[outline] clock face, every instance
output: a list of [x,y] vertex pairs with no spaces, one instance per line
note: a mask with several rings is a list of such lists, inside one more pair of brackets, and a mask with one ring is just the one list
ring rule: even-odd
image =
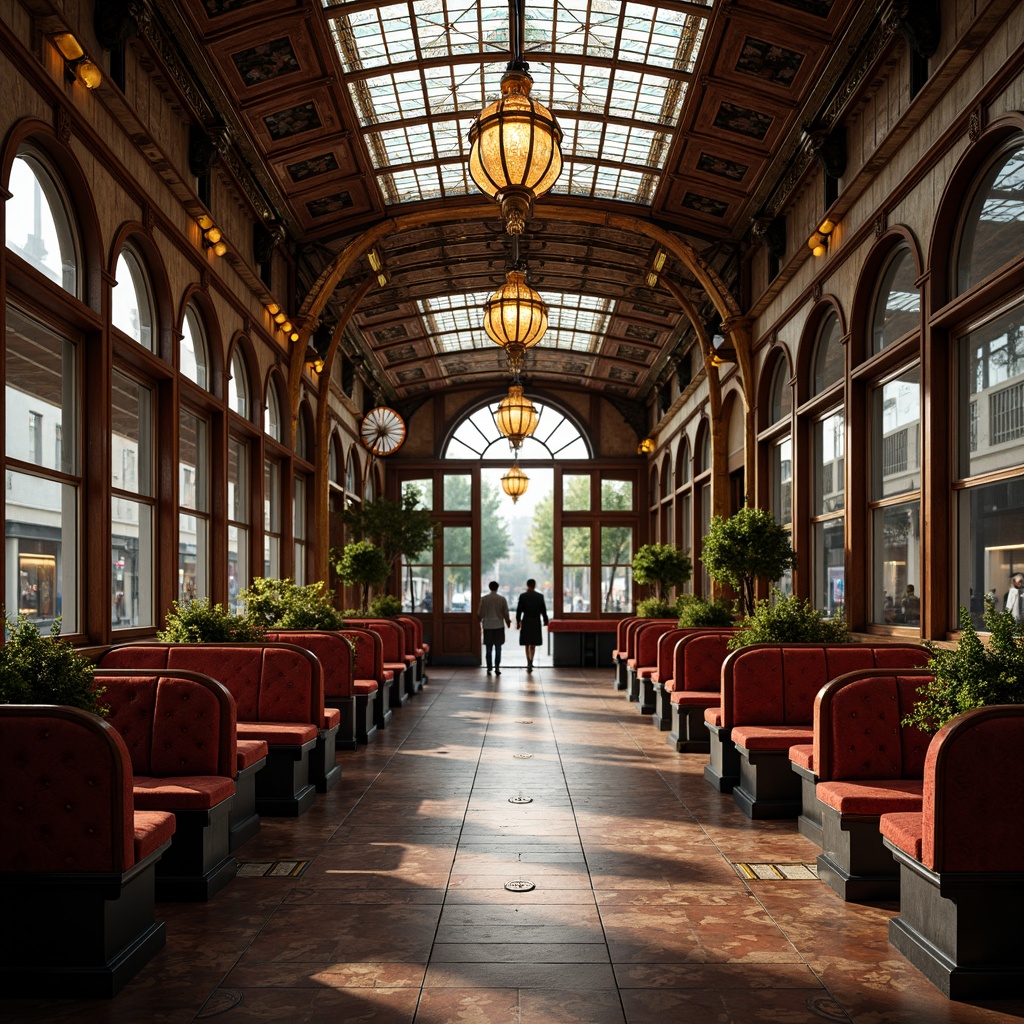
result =
[[366,448],[375,455],[384,456],[391,454],[400,448],[406,437],[406,427],[402,418],[395,410],[385,406],[380,406],[370,410],[363,418],[361,425],[361,439]]

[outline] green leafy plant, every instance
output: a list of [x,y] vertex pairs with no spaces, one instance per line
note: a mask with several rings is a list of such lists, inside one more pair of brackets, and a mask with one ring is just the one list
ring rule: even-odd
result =
[[71,643],[60,639],[60,618],[55,619],[48,637],[41,635],[37,627],[22,615],[14,624],[4,616],[6,640],[0,651],[0,704],[39,704],[72,706],[101,716],[109,711],[101,702],[103,688],[94,686],[94,667],[88,659],[76,652]]
[[369,614],[374,617],[379,618],[390,618],[401,614],[402,610],[402,603],[400,599],[391,595],[384,594],[376,597],[369,603]]
[[956,649],[940,648],[929,641],[925,644],[931,655],[928,666],[934,677],[918,690],[920,698],[913,710],[904,720],[904,724],[916,726],[927,734],[936,731],[952,718],[974,708],[991,705],[1024,703],[1024,623],[1017,622],[1009,611],[997,612],[993,602],[988,598],[983,618],[984,624],[990,635],[988,646],[977,635],[968,608],[959,608],[960,639]]
[[734,625],[734,614],[729,602],[721,598],[710,602],[698,596],[686,594],[677,599],[676,609],[679,617],[679,628],[720,627],[728,627]]
[[240,598],[245,602],[247,618],[267,628],[318,630],[336,630],[344,627],[344,618],[332,603],[332,595],[322,580],[303,586],[296,585],[290,578],[280,579],[256,577],[248,589],[241,591]]
[[231,614],[221,604],[211,604],[207,597],[186,602],[175,601],[165,617],[165,628],[157,633],[158,639],[165,642],[190,643],[223,643],[261,641],[265,633],[265,626],[244,616]]
[[637,613],[638,617],[655,618],[673,618],[675,607],[673,603],[659,597],[650,597],[637,602]]
[[774,582],[796,564],[796,556],[791,544],[789,533],[777,522],[771,512],[763,509],[746,506],[727,519],[718,515],[712,519],[708,535],[704,538],[701,559],[708,573],[715,582],[732,586],[739,592],[742,613],[748,617],[754,612],[756,580]]
[[348,544],[342,549],[331,549],[332,566],[340,579],[346,584],[361,586],[361,614],[365,614],[368,604],[370,587],[382,584],[388,578],[389,566],[385,554],[379,547],[367,541],[359,541]]
[[651,586],[653,597],[666,598],[672,587],[684,585],[692,576],[692,561],[688,555],[672,544],[647,544],[638,549],[633,558],[632,564],[634,580],[638,583]]
[[826,619],[806,601],[792,595],[786,597],[773,586],[770,599],[758,603],[756,610],[739,624],[738,632],[729,641],[728,648],[733,649],[757,643],[805,643],[836,644],[853,642],[847,623],[842,617]]

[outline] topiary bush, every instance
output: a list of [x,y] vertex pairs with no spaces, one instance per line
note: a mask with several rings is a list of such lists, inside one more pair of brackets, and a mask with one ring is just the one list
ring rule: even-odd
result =
[[88,659],[77,653],[71,643],[59,639],[61,618],[54,619],[49,637],[41,635],[35,625],[21,615],[14,625],[4,616],[6,641],[0,651],[0,704],[38,704],[71,706],[101,716],[106,715],[109,709],[100,702],[104,688],[94,686],[94,666]]
[[647,544],[638,549],[632,561],[633,577],[637,583],[651,586],[653,597],[665,598],[672,587],[684,585],[692,576],[692,561],[688,555],[672,544]]
[[395,596],[384,594],[377,597],[372,600],[369,605],[369,613],[372,617],[381,618],[392,618],[402,613],[402,601]]
[[757,643],[808,643],[833,644],[854,642],[844,618],[826,619],[805,600],[801,600],[795,594],[785,598],[777,588],[772,588],[770,600],[759,602],[753,615],[747,615],[740,624],[737,634],[729,639],[729,650]]
[[972,622],[969,610],[961,605],[959,612],[961,635],[956,649],[942,649],[930,642],[924,643],[931,655],[928,665],[934,678],[919,689],[920,699],[902,724],[915,726],[927,733],[935,732],[954,717],[974,708],[991,705],[1024,703],[1024,623],[1017,622],[1009,611],[997,612],[991,599],[987,599],[983,620],[990,635],[987,647],[980,639]]
[[344,619],[341,613],[332,603],[332,595],[322,580],[303,586],[296,585],[290,578],[280,579],[256,577],[252,582],[251,586],[241,592],[240,597],[245,602],[247,618],[267,628],[318,630],[336,630],[344,627]]
[[256,621],[240,615],[233,615],[220,604],[212,605],[207,597],[182,603],[175,601],[165,617],[165,628],[157,633],[157,639],[166,642],[189,643],[224,643],[262,641],[265,633],[265,626]]
[[375,545],[367,541],[349,543],[343,548],[332,548],[330,554],[332,566],[340,579],[346,584],[361,586],[361,603],[364,615],[368,604],[370,587],[382,584],[389,575],[389,566],[384,552]]
[[680,628],[719,627],[729,627],[734,625],[734,614],[729,602],[721,598],[711,601],[692,595],[682,595],[678,600],[676,605]]
[[671,618],[674,614],[674,604],[665,599],[657,597],[652,597],[641,600],[637,604],[637,614],[640,617],[655,618]]

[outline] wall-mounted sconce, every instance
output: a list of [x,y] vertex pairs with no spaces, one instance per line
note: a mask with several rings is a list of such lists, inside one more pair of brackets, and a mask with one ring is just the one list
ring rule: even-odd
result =
[[659,275],[663,268],[667,260],[667,253],[661,249],[657,249],[645,277],[645,282],[648,287],[653,289],[657,284]]
[[387,285],[390,279],[389,273],[387,271],[380,250],[375,247],[369,250],[367,254],[367,258],[371,268],[377,278],[379,286],[383,287]]
[[73,82],[77,80],[90,89],[95,89],[102,83],[103,77],[102,73],[96,64],[87,56],[75,36],[70,31],[52,35],[52,41],[65,62],[65,75],[68,81]]
[[197,218],[197,222],[202,232],[202,243],[204,248],[211,249],[217,257],[225,255],[227,251],[227,245],[220,230],[208,215],[202,214]]
[[808,245],[814,256],[819,257],[825,255],[828,250],[829,238],[835,227],[835,223],[828,219],[824,219],[808,239]]
[[307,365],[318,375],[322,373],[325,364],[320,355],[312,345],[307,346],[305,357]]
[[655,443],[652,437],[645,438],[638,444],[637,455],[651,454],[655,449]]

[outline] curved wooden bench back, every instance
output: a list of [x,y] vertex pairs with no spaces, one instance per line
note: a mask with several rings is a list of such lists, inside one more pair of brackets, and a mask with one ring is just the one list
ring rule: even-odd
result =
[[721,691],[721,667],[729,653],[727,646],[729,640],[736,630],[732,628],[696,628],[687,630],[674,644],[671,674],[674,691],[687,690],[697,692]]
[[384,686],[383,651],[383,640],[379,633],[367,628],[347,627],[341,633],[355,644],[354,659],[354,679],[375,680],[379,686]]
[[354,653],[350,644],[340,631],[328,630],[270,630],[265,634],[268,641],[295,645],[311,652],[320,663],[323,674],[323,686],[325,696],[351,697],[354,693]]

